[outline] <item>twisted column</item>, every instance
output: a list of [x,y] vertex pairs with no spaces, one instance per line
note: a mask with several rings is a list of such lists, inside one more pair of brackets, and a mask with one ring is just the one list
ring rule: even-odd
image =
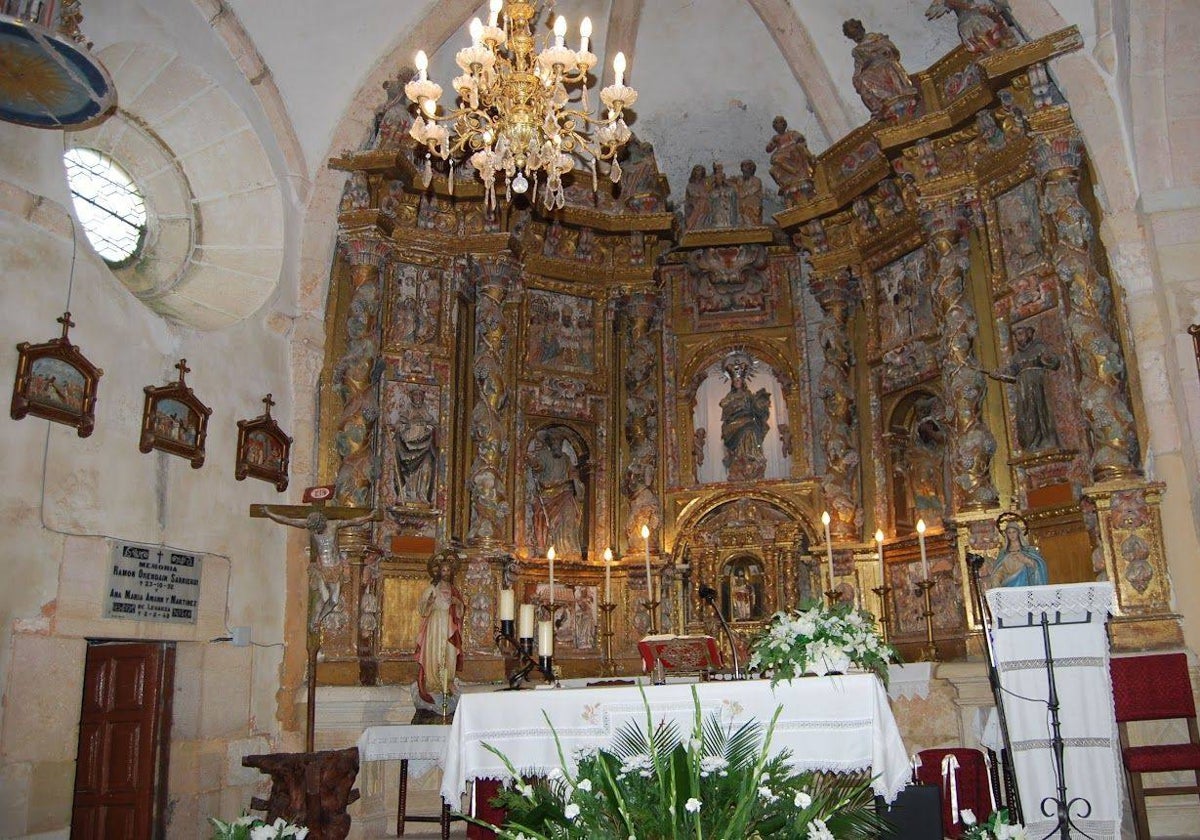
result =
[[1077,365],[1078,386],[1092,446],[1090,467],[1095,481],[1140,476],[1140,452],[1128,387],[1126,362],[1113,324],[1113,298],[1109,281],[1098,272],[1092,251],[1094,232],[1090,214],[1080,201],[1078,193],[1083,138],[1073,133],[1062,136],[1037,138],[1034,162],[1043,181],[1042,210],[1056,232],[1052,254],[1053,264],[1068,298],[1067,325]]
[[960,197],[956,196],[923,211],[922,221],[930,241],[935,262],[932,289],[932,300],[939,319],[943,401],[947,415],[946,426],[952,436],[948,450],[953,473],[955,510],[959,512],[992,508],[998,504],[998,494],[991,475],[991,463],[996,450],[995,439],[983,416],[988,384],[979,361],[976,344],[979,329],[978,318],[969,293],[969,210]]
[[378,470],[373,453],[379,415],[378,381],[381,339],[382,270],[390,257],[390,245],[372,236],[345,236],[338,242],[349,264],[351,294],[346,316],[346,346],[333,371],[333,384],[342,404],[335,439],[336,450],[340,459],[335,481],[337,503],[344,506],[369,507],[373,505],[373,489]]
[[510,506],[507,481],[510,451],[507,416],[510,397],[509,371],[511,346],[504,310],[511,286],[510,267],[507,262],[476,264],[474,379],[474,405],[471,416],[470,433],[474,453],[468,477],[470,508],[467,538],[472,546],[494,546],[502,543],[509,535]]
[[661,503],[657,492],[660,408],[658,387],[659,369],[657,346],[657,329],[659,322],[659,300],[656,291],[636,291],[624,298],[618,308],[619,332],[623,345],[623,363],[622,375],[625,388],[624,415],[624,435],[628,450],[627,459],[621,482],[621,491],[627,502],[627,513],[624,526],[628,546],[640,545],[642,525],[647,525],[654,534],[661,525]]
[[817,381],[817,391],[823,403],[825,417],[820,431],[826,466],[821,482],[823,494],[831,516],[830,533],[840,541],[857,538],[862,518],[861,484],[859,473],[860,455],[857,442],[858,430],[855,404],[853,370],[855,362],[849,324],[858,293],[858,285],[848,268],[841,268],[829,274],[812,277],[811,287],[824,316],[818,328],[818,337],[825,361]]

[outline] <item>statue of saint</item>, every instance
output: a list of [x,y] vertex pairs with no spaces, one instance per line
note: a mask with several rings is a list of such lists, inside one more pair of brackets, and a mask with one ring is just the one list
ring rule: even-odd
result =
[[430,583],[418,602],[418,611],[421,621],[417,637],[415,657],[418,664],[417,692],[420,698],[428,703],[434,703],[434,695],[447,696],[455,693],[455,677],[463,662],[462,623],[466,603],[452,581],[462,559],[457,547],[452,546],[431,558],[427,567],[431,577]]
[[577,453],[569,450],[563,429],[541,429],[534,437],[529,449],[529,467],[534,543],[542,554],[553,544],[559,557],[580,557],[582,552],[583,499],[584,486],[579,474]]
[[327,624],[337,624],[346,621],[340,594],[343,574],[344,558],[338,547],[338,533],[342,528],[360,524],[376,517],[374,510],[366,510],[360,516],[331,520],[321,510],[315,510],[303,518],[291,517],[274,512],[272,506],[266,505],[261,508],[263,515],[275,522],[293,527],[304,527],[309,533],[310,562],[309,567],[309,601],[308,630],[311,642],[319,637],[321,628]]
[[748,379],[752,371],[753,361],[745,352],[736,352],[726,358],[724,369],[730,380],[730,390],[721,400],[721,433],[726,452],[723,461],[729,480],[737,481],[761,479],[765,475],[766,461],[762,451],[762,444],[769,427],[767,422],[770,412],[770,395],[764,387],[751,394],[748,385]]
[[723,164],[714,162],[712,176],[709,182],[707,200],[707,211],[701,223],[701,227],[706,229],[735,227],[739,222],[740,215],[737,191],[725,174]]
[[696,164],[692,169],[685,191],[684,210],[684,225],[686,229],[691,230],[697,229],[703,226],[703,221],[708,214],[708,200],[709,186],[705,166]]
[[793,203],[797,196],[810,196],[814,190],[815,158],[809,150],[805,136],[800,132],[790,129],[784,116],[775,116],[772,125],[775,133],[764,150],[770,154],[770,174],[778,186],[778,193],[789,204]]
[[1016,349],[1007,365],[989,374],[992,378],[1016,385],[1015,409],[1018,444],[1024,452],[1031,453],[1060,448],[1060,443],[1046,391],[1048,372],[1061,368],[1061,359],[1037,336],[1035,327],[1026,324],[1015,327],[1012,332]]
[[1022,41],[1004,17],[1004,13],[1009,7],[1008,0],[934,0],[924,14],[930,20],[936,19],[952,11],[957,17],[957,26],[959,37],[969,52],[985,55],[999,49],[1011,47]]
[[852,51],[854,62],[853,84],[874,119],[888,121],[912,114],[918,92],[900,61],[900,53],[888,36],[881,33],[867,33],[860,20],[850,19],[843,24],[843,33],[856,44]]
[[1027,542],[1027,527],[1023,518],[1016,513],[1004,513],[998,517],[996,526],[1004,538],[1004,543],[987,577],[987,588],[1036,586],[1048,584],[1048,572],[1046,563],[1040,552]]
[[747,159],[741,162],[740,167],[741,175],[737,185],[737,200],[741,226],[762,225],[762,217],[763,183],[756,175],[757,165],[753,160]]
[[905,454],[907,474],[911,490],[913,514],[914,521],[922,518],[930,528],[942,525],[945,510],[944,447],[945,433],[938,421],[931,416],[926,416],[914,424]]
[[419,502],[429,504],[433,503],[438,459],[438,420],[433,408],[427,405],[425,391],[418,386],[407,391],[408,407],[399,411],[393,425],[393,436],[395,451],[394,489],[397,500],[403,502]]

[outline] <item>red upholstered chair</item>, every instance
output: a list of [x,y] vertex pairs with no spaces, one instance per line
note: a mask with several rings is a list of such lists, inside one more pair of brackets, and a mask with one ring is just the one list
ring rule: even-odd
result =
[[[1185,653],[1113,658],[1110,667],[1123,762],[1127,773],[1131,800],[1135,812],[1138,840],[1151,840],[1145,797],[1159,795],[1200,794],[1200,735],[1198,731],[1195,705]],[[1186,719],[1190,740],[1186,743],[1131,747],[1127,724],[1134,721]],[[1146,788],[1140,774],[1191,771],[1195,774],[1195,784]]]
[[942,772],[943,761],[948,756],[953,756],[958,761],[958,768],[955,774],[958,812],[970,809],[981,824],[993,812],[988,769],[981,750],[957,748],[953,749],[928,749],[917,753],[921,764],[917,771],[917,780],[923,784],[941,787],[942,815],[943,828],[946,838],[959,838],[966,830],[959,815],[954,813],[950,785],[944,782]]

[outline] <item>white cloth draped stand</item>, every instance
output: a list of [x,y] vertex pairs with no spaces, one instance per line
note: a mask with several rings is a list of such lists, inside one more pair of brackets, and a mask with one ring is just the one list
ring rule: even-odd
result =
[[638,687],[622,686],[462,695],[449,733],[441,792],[447,802],[458,802],[469,782],[479,779],[506,779],[510,777],[502,761],[483,746],[488,744],[502,752],[521,773],[543,775],[560,766],[555,732],[568,761],[580,750],[608,747],[614,735],[628,722],[644,730],[647,715],[642,690],[654,722],[674,720],[682,737],[691,732],[694,716],[692,689],[696,689],[703,715],[718,714],[723,724],[737,727],[750,720],[760,720],[765,731],[777,707],[783,706],[770,746],[773,751],[790,750],[792,765],[801,770],[849,771],[870,770],[875,791],[890,802],[910,780],[910,764],[883,687],[874,674],[801,678],[772,687],[766,680]]
[[1049,688],[1041,617],[1047,615],[1060,711],[1061,730],[1065,745],[1064,764],[1068,800],[1083,798],[1091,805],[1090,816],[1082,817],[1079,808],[1072,809],[1073,824],[1096,840],[1113,840],[1120,837],[1122,798],[1121,766],[1109,668],[1109,653],[1105,622],[1114,605],[1114,591],[1110,582],[990,589],[986,595],[992,615],[992,638],[1024,820],[1030,837],[1042,837],[1055,827],[1057,816],[1043,816],[1042,801],[1057,794],[1048,706]]

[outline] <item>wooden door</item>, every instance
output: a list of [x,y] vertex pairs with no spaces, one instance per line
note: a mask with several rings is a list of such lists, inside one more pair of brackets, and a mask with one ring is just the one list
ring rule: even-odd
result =
[[174,646],[166,643],[91,643],[87,652],[78,747],[71,836],[75,840],[147,840],[161,835],[170,725],[170,702],[173,678]]

